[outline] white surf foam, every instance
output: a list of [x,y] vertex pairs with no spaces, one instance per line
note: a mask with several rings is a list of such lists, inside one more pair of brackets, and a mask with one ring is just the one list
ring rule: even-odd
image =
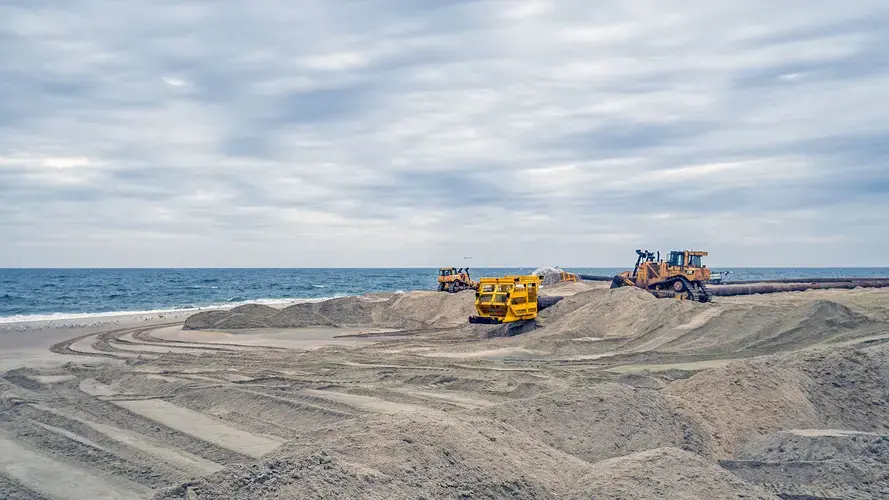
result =
[[169,308],[146,310],[131,310],[89,313],[81,313],[59,312],[46,314],[16,315],[0,317],[0,324],[40,322],[48,322],[74,320],[100,320],[124,316],[150,316],[157,317],[170,314],[199,312],[205,310],[228,309],[247,304],[261,304],[276,307],[285,307],[300,303],[313,303],[347,296],[340,294],[328,297],[291,299],[273,298],[256,299],[234,302],[216,303],[198,307]]

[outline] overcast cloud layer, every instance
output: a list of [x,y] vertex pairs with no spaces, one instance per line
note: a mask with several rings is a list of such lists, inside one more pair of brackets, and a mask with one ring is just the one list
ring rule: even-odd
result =
[[468,255],[475,267],[507,265],[615,266],[632,264],[635,248],[706,248],[714,265],[886,265],[889,228],[889,1],[757,1],[512,1],[404,0],[198,1],[0,1],[0,266],[411,266],[462,265]]

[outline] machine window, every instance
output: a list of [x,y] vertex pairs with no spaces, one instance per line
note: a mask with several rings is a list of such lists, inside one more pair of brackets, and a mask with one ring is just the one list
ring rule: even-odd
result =
[[676,252],[674,251],[670,253],[668,262],[670,266],[683,266],[683,252]]
[[495,297],[494,302],[501,303],[505,303],[507,299],[507,294],[496,294]]
[[483,294],[479,296],[479,302],[491,302],[492,298],[493,298],[493,294]]

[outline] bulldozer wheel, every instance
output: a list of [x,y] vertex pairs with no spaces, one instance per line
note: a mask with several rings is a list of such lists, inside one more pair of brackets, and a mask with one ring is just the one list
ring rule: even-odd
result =
[[685,281],[681,279],[680,279],[673,281],[673,288],[675,292],[683,292],[688,291],[688,287]]
[[450,283],[450,286],[448,290],[449,293],[456,293],[458,290],[458,282],[455,281]]

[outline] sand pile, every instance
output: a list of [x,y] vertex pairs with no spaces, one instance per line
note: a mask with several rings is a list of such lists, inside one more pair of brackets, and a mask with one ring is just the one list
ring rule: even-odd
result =
[[792,498],[889,498],[889,434],[853,432],[833,429],[798,429],[787,431],[782,431],[747,444],[737,453],[737,459],[720,462],[724,468],[747,480],[765,485],[776,492]]
[[556,450],[508,425],[484,418],[465,416],[458,418],[440,413],[416,413],[362,418],[325,428],[297,438],[260,461],[250,465],[233,465],[218,473],[159,493],[155,499],[350,498],[370,499],[493,498],[528,499],[583,498],[622,499],[633,498],[770,499],[777,498],[695,454],[670,447],[653,449],[592,464]]
[[[335,324],[329,319],[323,316],[317,312],[318,306],[316,303],[300,303],[285,308],[278,313],[267,318],[267,325],[271,327],[282,328],[295,328],[315,326],[334,326]],[[188,319],[184,324],[188,327]],[[260,320],[262,318],[253,318]]]
[[546,325],[546,336],[572,338],[578,337],[617,338],[632,338],[649,332],[677,319],[682,313],[700,305],[690,302],[658,299],[649,293],[637,288],[627,287],[604,292],[594,291],[582,294],[590,299],[586,304]]
[[215,324],[233,314],[229,311],[203,311],[190,316],[186,321],[183,328],[187,330],[196,330],[213,328]]
[[595,463],[594,471],[586,475],[575,485],[573,494],[568,497],[574,499],[622,500],[627,499],[682,498],[711,499],[776,499],[780,498],[760,487],[745,481],[697,455],[674,448],[661,448]]
[[676,447],[694,451],[701,450],[701,440],[694,426],[675,412],[668,400],[657,390],[635,388],[625,384],[605,383],[575,388],[562,392],[549,392],[531,398],[498,405],[482,410],[481,414],[511,425],[556,448],[588,461],[593,462],[640,451],[663,447]]
[[699,373],[688,379],[672,382],[664,392],[691,418],[697,422],[705,435],[705,446],[714,457],[727,458],[738,452],[745,443],[788,429],[836,429],[883,433],[889,432],[889,390],[885,382],[889,377],[889,357],[885,346],[865,350],[839,349],[821,352],[783,354],[741,361]]
[[579,281],[577,282],[570,282],[560,283],[542,288],[540,291],[540,296],[554,296],[565,297],[572,296],[576,294],[593,290],[608,290],[608,285],[598,282],[589,282]]
[[[551,448],[506,425],[477,417],[456,418],[442,413],[419,413],[360,418],[301,436],[255,465],[232,467],[191,484],[193,498],[354,498],[377,499],[458,498],[507,498],[530,499],[563,498],[572,491],[571,482],[592,470],[590,464]],[[188,487],[182,486],[157,495],[158,499],[184,499]]]
[[[717,347],[722,352],[744,351],[767,354],[804,347],[824,341],[842,334],[847,338],[856,337],[856,330],[865,335],[883,328],[878,323],[835,302],[817,299],[810,299],[788,307],[782,304],[766,304],[749,307],[726,309],[709,318],[677,343],[694,344],[697,348]],[[724,308],[719,304],[711,304],[717,309]]]
[[463,325],[474,312],[474,293],[470,290],[454,294],[419,291],[393,295],[387,299],[376,297],[345,297],[310,303],[299,303],[280,310],[265,305],[251,304],[240,306],[229,311],[208,311],[197,313],[186,320],[183,328],[187,330],[210,329],[294,328],[318,326],[375,326],[393,328],[415,329],[424,328],[448,328]]
[[554,267],[542,267],[534,270],[531,274],[539,276],[542,278],[541,285],[544,286],[554,285],[561,282],[561,276],[562,270]]
[[800,349],[819,344],[848,341],[889,331],[885,325],[838,303],[822,299],[813,294],[795,297],[792,302],[756,297],[756,302],[722,301],[707,304],[656,298],[641,289],[627,287],[613,290],[600,288],[570,295],[540,313],[535,331],[522,335],[518,341],[522,347],[552,356],[621,356],[634,362],[658,363],[661,359],[676,359],[677,354],[688,356],[686,360],[759,355]]
[[809,462],[833,460],[851,461],[860,459],[881,463],[889,468],[889,435],[876,433],[830,429],[794,429],[780,432],[746,443],[735,455],[736,460],[752,460],[766,462],[781,462],[800,461]]
[[233,314],[242,314],[260,317],[270,317],[280,312],[280,310],[270,306],[262,304],[246,304],[234,308],[229,311]]
[[578,294],[564,299],[541,315],[540,322],[544,327],[533,334],[538,338],[545,337],[549,339],[560,338],[633,338],[655,330],[673,322],[679,321],[683,314],[703,305],[685,301],[661,300],[638,288],[625,287],[612,290],[594,290]]
[[398,294],[379,306],[374,312],[375,323],[397,327],[409,328],[413,326],[418,327],[451,328],[467,324],[468,317],[476,313],[474,304],[475,294],[471,289],[455,293],[449,293],[418,291],[402,294]]

